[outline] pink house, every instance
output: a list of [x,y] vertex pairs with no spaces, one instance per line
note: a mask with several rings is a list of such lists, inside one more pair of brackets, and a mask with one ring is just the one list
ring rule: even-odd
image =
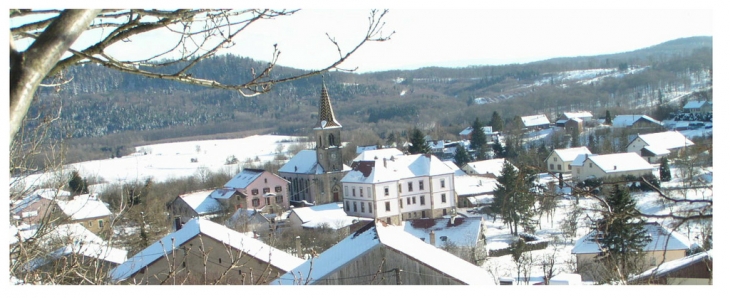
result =
[[245,169],[224,185],[224,187],[234,189],[246,195],[246,202],[247,208],[262,209],[267,212],[273,213],[282,210],[289,210],[289,204],[288,181],[277,175],[264,170],[252,169]]

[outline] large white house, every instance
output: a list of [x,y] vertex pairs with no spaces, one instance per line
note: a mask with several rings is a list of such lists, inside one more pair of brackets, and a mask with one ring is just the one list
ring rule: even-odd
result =
[[650,163],[657,163],[662,157],[667,156],[673,153],[676,154],[686,148],[695,144],[678,131],[667,131],[665,132],[653,133],[649,134],[639,135],[633,141],[629,143],[626,149],[627,152],[635,152],[641,156]]
[[379,219],[390,224],[399,224],[404,220],[419,218],[435,218],[450,214],[451,210],[455,207],[456,195],[454,188],[454,170],[449,167],[435,156],[431,155],[415,154],[417,155],[385,156],[379,156],[372,160],[366,160],[361,157],[356,158],[352,165],[352,170],[341,180],[344,193],[344,211],[351,216]]
[[559,149],[554,149],[550,154],[545,160],[547,164],[548,172],[555,173],[559,173],[570,174],[572,170],[571,163],[575,160],[578,155],[585,154],[591,154],[590,150],[584,146],[582,147]]
[[594,155],[584,154],[578,155],[571,164],[572,168],[572,180],[575,182],[583,181],[590,178],[600,179],[605,178],[611,178],[629,175],[637,177],[652,173],[653,166],[636,153],[631,152],[627,153],[621,153],[601,155]]

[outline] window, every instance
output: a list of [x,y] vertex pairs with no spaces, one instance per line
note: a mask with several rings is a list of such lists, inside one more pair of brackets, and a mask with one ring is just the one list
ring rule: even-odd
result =
[[345,211],[349,212],[350,210],[350,203],[351,202],[347,201],[345,203]]
[[446,203],[446,194],[441,194],[441,201],[442,203]]
[[264,178],[265,183],[268,183],[267,178]]
[[409,197],[407,197],[407,205],[410,205],[411,203],[411,198]]
[[592,168],[592,163],[589,163],[589,168]]
[[409,193],[411,191],[413,191],[413,187],[412,182],[408,182],[408,189]]
[[356,195],[356,190],[354,186],[352,189],[352,196],[355,197]]
[[554,156],[553,161],[556,162],[557,160],[556,156],[555,158]]
[[349,193],[349,187],[347,186],[345,186],[345,193],[344,191],[345,195]]
[[571,170],[572,170],[572,165],[568,165],[568,169]]
[[94,222],[90,221],[88,223],[88,227],[92,227],[93,223]]
[[425,205],[425,196],[420,196],[420,205]]
[[577,172],[579,175],[581,171],[580,168],[577,168]]
[[557,167],[558,170],[562,170],[562,165],[558,164]]
[[282,191],[282,187],[280,186],[275,186],[275,192],[280,192]]
[[361,208],[361,212],[363,212],[364,214],[365,210],[365,206],[364,202],[361,202],[360,206]]
[[423,180],[419,180],[419,190],[424,190],[424,185]]
[[389,189],[388,187],[384,187],[384,194],[385,196],[389,196]]
[[402,185],[400,184],[398,184],[398,192],[401,193],[402,193]]
[[390,202],[385,202],[385,209],[386,211],[390,211]]
[[360,197],[363,197],[363,188],[361,187],[360,186],[359,191]]
[[426,211],[422,211],[421,213],[421,217],[424,218],[426,217]]
[[401,198],[399,201],[399,208],[403,209],[401,208],[403,208],[403,203],[402,205],[403,202]]
[[372,203],[370,202],[368,202],[368,212],[371,213],[372,213]]
[[102,220],[98,220],[98,222],[99,228],[103,228],[104,224],[104,221]]
[[259,202],[260,203],[258,198],[254,198],[252,201],[252,205],[255,207],[259,206]]
[[554,164],[550,164],[550,170],[553,170],[554,168]]
[[277,195],[276,198],[276,203],[281,204],[283,203],[283,196],[281,195]]
[[257,195],[259,193],[258,189],[252,189],[251,193],[253,194],[251,195]]
[[369,187],[367,187],[367,197],[370,198],[371,198],[371,188]]
[[357,212],[357,202],[353,202],[353,212]]
[[443,209],[442,215],[445,216],[447,215],[447,210],[445,209]]
[[220,257],[219,260],[219,264],[222,263],[222,259]]
[[440,184],[441,188],[445,188],[445,179],[441,179],[440,182]]
[[267,188],[263,188],[263,193],[266,193],[264,194],[269,193],[270,193],[270,188],[266,187]]

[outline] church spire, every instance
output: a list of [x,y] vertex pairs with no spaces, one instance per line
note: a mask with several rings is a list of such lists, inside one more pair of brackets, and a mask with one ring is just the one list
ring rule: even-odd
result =
[[316,128],[342,127],[337,121],[334,114],[331,104],[327,89],[324,82],[324,77],[322,83],[322,87],[320,103],[319,117],[318,122],[315,128]]

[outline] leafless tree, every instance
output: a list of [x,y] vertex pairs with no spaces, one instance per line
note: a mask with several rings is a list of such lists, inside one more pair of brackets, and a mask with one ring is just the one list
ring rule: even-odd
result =
[[[300,79],[333,70],[354,71],[338,67],[366,43],[390,40],[392,34],[383,33],[384,17],[388,11],[371,10],[368,26],[358,43],[350,49],[343,49],[333,36],[326,35],[339,54],[331,63],[315,70],[289,76],[280,76],[273,73],[281,51],[274,45],[271,61],[262,69],[251,69],[251,75],[238,83],[226,84],[214,80],[192,76],[190,72],[192,67],[222,50],[234,46],[238,36],[256,22],[292,15],[299,10],[245,9],[241,10],[219,9],[188,9],[166,10],[125,9],[45,10],[11,9],[10,18],[22,23],[10,28],[10,142],[12,143],[31,105],[37,89],[45,79],[60,76],[68,67],[88,63],[96,63],[118,71],[154,78],[176,81],[184,83],[236,91],[245,97],[256,96],[270,91],[275,84]],[[180,38],[169,48],[137,60],[124,60],[114,57],[109,49],[112,45],[129,41],[132,37],[159,30],[164,31]],[[72,45],[85,31],[101,35],[98,41],[83,49],[73,49]],[[163,73],[153,69],[182,62],[182,67],[173,73]],[[31,43],[24,51],[17,46],[21,41]]]

